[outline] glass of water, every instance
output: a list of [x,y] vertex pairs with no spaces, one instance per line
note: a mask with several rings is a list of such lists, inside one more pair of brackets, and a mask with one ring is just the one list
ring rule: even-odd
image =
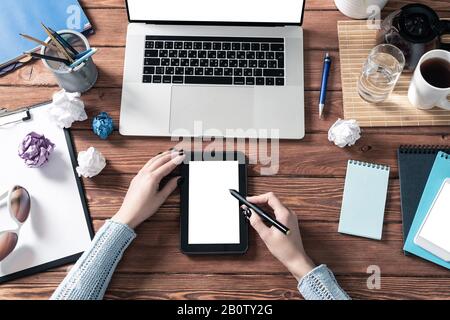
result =
[[385,101],[393,90],[402,72],[405,65],[405,57],[401,50],[395,46],[388,44],[382,44],[375,47],[371,52],[363,67],[361,75],[358,82],[358,92],[362,99],[371,103],[377,103]]

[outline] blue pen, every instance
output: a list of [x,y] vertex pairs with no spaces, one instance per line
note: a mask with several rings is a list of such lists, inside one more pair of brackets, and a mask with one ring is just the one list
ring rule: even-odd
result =
[[92,50],[85,50],[86,54],[85,54],[79,58],[73,63],[70,66],[70,68],[74,68],[79,65],[83,62],[89,58],[97,52],[97,49],[95,48],[90,49]]
[[92,49],[88,49],[88,50],[81,52],[74,56],[76,57],[74,57],[77,61],[80,57],[81,58],[85,55],[91,51],[92,51]]
[[319,117],[322,118],[324,108],[325,104],[327,88],[328,81],[330,70],[332,60],[328,52],[327,52],[324,59],[323,71],[321,88],[319,106]]

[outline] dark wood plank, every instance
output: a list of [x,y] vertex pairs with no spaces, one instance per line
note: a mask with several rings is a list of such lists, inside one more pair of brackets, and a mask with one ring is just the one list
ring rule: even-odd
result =
[[[324,119],[320,120],[318,116],[318,109],[319,91],[305,91],[305,125],[307,133],[322,133],[327,132],[333,123],[339,118],[343,118],[342,105],[342,91],[328,91],[327,100],[327,106]],[[109,112],[118,128],[119,120],[121,97],[121,88],[95,88],[86,93],[81,97],[85,103],[89,119],[103,111]],[[51,100],[52,94],[60,89],[54,87],[34,87],[31,91],[29,87],[4,87],[0,86],[0,105],[5,108],[12,109]],[[448,127],[394,127],[388,129],[390,134],[411,135],[425,134],[442,135],[447,135],[450,131]],[[91,121],[76,122],[72,129],[91,130]],[[387,128],[364,128],[364,133],[385,133]]]
[[[122,88],[123,69],[125,48],[108,48],[104,47],[99,49],[99,52],[95,55],[94,59],[99,71],[99,77],[95,88]],[[57,83],[53,75],[39,60],[28,64],[16,71],[8,74],[0,78],[0,92],[4,91],[7,96],[11,86],[39,86],[54,87],[57,91]],[[305,90],[320,90],[323,56],[323,51],[305,51]],[[340,90],[341,86],[340,73],[340,66],[337,59],[338,54],[336,52],[332,54],[337,58],[334,64],[333,62],[330,78],[329,90]]]
[[[94,0],[96,1],[81,0],[80,2],[83,7],[88,9],[95,8],[101,8],[105,9],[116,8],[125,8],[125,0]],[[333,0],[306,0],[306,6],[305,10],[336,10]],[[419,2],[427,5],[431,7],[436,10],[446,11],[450,11],[449,5],[446,0],[421,0],[417,2]],[[390,0],[387,5],[385,10],[389,11],[400,8],[404,5],[411,3],[409,0]]]
[[[271,191],[275,193],[285,205],[298,215],[300,221],[317,221],[338,222],[339,218],[344,182],[344,178],[306,178],[284,177],[257,177],[249,179],[248,194],[261,194]],[[83,179],[91,216],[95,219],[106,219],[114,215],[119,209],[133,175],[126,174],[122,175],[101,175],[91,179]],[[390,181],[385,217],[385,223],[401,223],[399,188],[399,181],[395,179]],[[177,190],[162,207],[152,220],[165,221],[179,221],[179,194]]]
[[[106,299],[153,299],[157,300],[176,299],[246,299],[275,299],[279,300],[290,299],[302,299],[296,288],[296,280],[288,274],[270,275],[220,275],[210,274],[206,275],[184,274],[138,274],[116,273],[105,296]],[[450,278],[393,277],[389,276],[381,276],[381,289],[368,289],[366,284],[367,276],[337,276],[337,280],[353,299],[449,299]],[[49,272],[36,276],[28,277],[9,284],[4,284],[0,293],[0,299],[31,299],[36,300],[49,298],[57,286],[64,277],[66,273]]]
[[[188,270],[192,273],[257,274],[264,270],[264,273],[276,274],[286,272],[285,268],[272,256],[257,235],[251,230],[250,235],[250,247],[248,252],[241,256],[187,256],[181,253],[179,246],[179,223],[175,221],[150,221],[142,224],[136,231],[138,236],[128,250],[118,268],[120,272],[143,273],[182,273]],[[338,275],[345,275],[366,274],[367,268],[371,265],[378,265],[384,275],[399,276],[448,276],[448,270],[416,257],[404,256],[402,251],[403,241],[401,224],[395,223],[385,223],[382,241],[379,241],[339,234],[337,223],[310,221],[305,221],[300,224],[306,250],[314,261],[327,264]],[[97,229],[105,222],[96,220],[95,227]]]
[[[387,165],[391,166],[391,177],[398,176],[396,149],[402,144],[436,145],[449,144],[449,135],[418,135],[412,138],[406,135],[396,135],[395,134],[364,134],[354,147],[341,149],[328,142],[326,134],[310,134],[300,141],[281,141],[278,149],[274,143],[274,151],[273,164],[279,163],[279,175],[323,176],[344,177],[348,159],[351,159]],[[110,174],[129,173],[134,174],[154,155],[171,147],[176,146],[188,151],[193,143],[188,139],[182,140],[178,143],[165,138],[121,137],[118,132],[114,132],[108,140],[104,141],[87,131],[77,131],[75,135],[75,144],[78,151],[85,150],[91,146],[95,146],[104,154],[108,161],[108,165],[103,172]],[[271,145],[264,149],[260,144],[258,149],[245,150],[251,162],[263,159],[259,154],[271,155]],[[258,164],[249,166],[249,176],[255,176],[260,175],[262,169],[276,168],[276,165],[262,165],[259,161]],[[210,143],[205,141],[204,146],[218,150],[226,150],[226,147],[219,147],[218,140]],[[279,157],[275,154],[280,151]]]
[[[342,103],[336,22],[346,18],[335,9],[333,1],[307,0],[307,11],[305,15],[305,50],[306,122],[308,134],[304,141],[282,141],[279,176],[275,177],[260,177],[260,165],[250,167],[249,193],[276,192],[284,202],[298,214],[306,248],[315,261],[328,264],[337,275],[339,282],[355,298],[385,299],[448,298],[450,278],[446,270],[416,258],[403,256],[396,149],[401,144],[449,144],[449,128],[390,128],[364,129],[363,138],[356,146],[341,151],[329,143],[325,134],[331,124],[342,115],[341,107]],[[137,231],[139,235],[120,265],[106,298],[196,299],[200,298],[273,299],[299,298],[294,280],[270,254],[252,231],[250,252],[242,257],[188,257],[180,254],[178,240],[178,194],[174,194],[151,221],[144,223]],[[168,138],[159,139],[120,137],[116,131],[109,141],[100,141],[90,131],[89,121],[75,125],[73,133],[78,151],[94,145],[106,155],[109,165],[102,175],[84,182],[96,230],[118,209],[133,174],[153,155],[176,144]],[[337,229],[346,163],[349,158],[392,165],[392,172],[382,242],[338,234]],[[118,123],[127,19],[123,0],[81,1],[98,32],[90,38],[91,44],[101,48],[95,59],[101,73],[96,88],[84,96],[90,118],[101,111],[108,111]],[[53,76],[39,63],[32,63],[17,71],[0,79],[0,105],[12,108],[49,99],[57,87]],[[64,266],[48,272],[18,280],[1,286],[0,299],[23,298],[47,299],[71,266]],[[318,121],[316,107],[320,85],[323,50],[330,49],[335,59],[329,89],[330,113],[325,121]],[[368,290],[366,284],[366,269],[371,264],[379,265],[382,272],[382,290]],[[450,8],[446,0],[421,1],[441,11],[441,16],[447,16]],[[407,3],[405,0],[390,0],[384,14]]]

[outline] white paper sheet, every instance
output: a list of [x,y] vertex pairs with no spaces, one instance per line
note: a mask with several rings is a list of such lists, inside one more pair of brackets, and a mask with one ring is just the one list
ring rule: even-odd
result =
[[[47,115],[48,105],[30,110],[33,120],[5,128],[0,127],[0,194],[14,185],[20,185],[27,189],[32,199],[30,215],[21,228],[16,249],[0,263],[0,276],[16,272],[82,252],[87,248],[91,240],[76,181],[64,132],[51,122]],[[22,140],[31,130],[44,135],[54,143],[56,147],[47,164],[41,168],[27,168],[18,155],[18,147]],[[15,223],[9,219],[5,206],[0,206],[0,231],[12,229],[16,227]]]
[[425,221],[421,229],[419,236],[423,238],[450,253],[450,182],[445,183]]
[[237,200],[231,196],[228,189],[234,189],[239,190],[239,165],[238,161],[194,161],[189,163],[189,207],[188,230],[188,244],[236,244],[240,243],[240,238],[239,209]]

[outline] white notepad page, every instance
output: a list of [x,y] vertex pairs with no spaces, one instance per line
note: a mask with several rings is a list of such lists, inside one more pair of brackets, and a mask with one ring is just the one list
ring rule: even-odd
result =
[[239,190],[239,161],[193,161],[189,163],[189,204],[188,227],[188,244],[236,244],[240,243],[240,223],[238,202],[230,194],[229,189],[234,189]]
[[[13,185],[20,185],[27,189],[31,197],[31,209],[29,217],[21,228],[16,249],[0,263],[0,276],[6,275],[82,252],[87,248],[91,240],[70,157],[69,151],[64,132],[48,119],[48,106],[35,108],[30,111],[33,120],[7,127],[0,127],[0,193],[4,192]],[[32,131],[44,135],[56,145],[55,150],[43,168],[28,168],[18,156],[18,146],[26,135]],[[0,208],[0,231],[15,228],[16,224],[10,220],[4,204]]]
[[420,231],[419,236],[450,253],[450,180],[446,180],[448,182],[444,184],[441,190]]

